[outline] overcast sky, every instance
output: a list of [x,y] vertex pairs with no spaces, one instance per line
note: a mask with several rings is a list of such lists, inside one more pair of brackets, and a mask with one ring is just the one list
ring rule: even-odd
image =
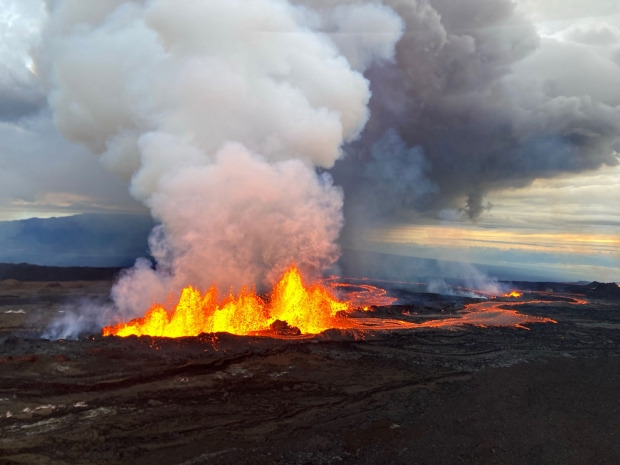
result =
[[46,85],[38,79],[31,52],[40,40],[42,27],[46,17],[44,2],[40,0],[0,0],[0,220],[71,215],[76,213],[109,211],[122,212],[148,211],[129,195],[126,182],[102,168],[96,156],[83,147],[69,142],[61,136],[54,125],[46,97]]
[[[407,11],[403,0],[386,1],[407,23],[392,72],[388,66],[368,70],[372,93],[371,119],[361,140],[369,148],[368,163],[355,166],[357,145],[345,146],[346,160],[335,170],[335,183],[345,186],[345,221],[356,227],[353,238],[348,230],[343,240],[347,246],[399,254],[537,269],[554,279],[620,281],[620,169],[618,165],[620,114],[620,8],[618,0],[519,0],[516,11],[493,11],[500,2],[478,0],[468,24],[443,0],[420,1],[416,14]],[[85,212],[149,212],[129,194],[128,181],[106,170],[88,147],[68,142],[57,129],[47,98],[52,84],[37,67],[46,64],[48,47],[40,42],[47,14],[42,0],[0,0],[0,220],[67,215]],[[377,198],[383,214],[361,218],[359,205],[370,211]],[[360,60],[336,34],[333,38],[350,61]],[[467,47],[478,47],[475,57],[486,56],[490,62],[473,63],[466,54]],[[420,44],[420,48],[409,62],[406,54]],[[558,153],[543,163],[538,161],[549,152]],[[440,126],[454,114],[449,130]],[[408,81],[393,71],[407,70]],[[324,6],[352,2],[321,1]],[[403,158],[391,153],[399,150],[401,137]],[[542,136],[537,132],[542,125],[549,130]],[[424,44],[419,31],[431,38]],[[497,142],[496,152],[486,148]],[[414,102],[400,106],[400,99]],[[473,23],[483,25],[472,31]]]
[[520,273],[524,276],[542,276],[552,280],[581,280],[596,279],[603,282],[620,281],[620,188],[620,166],[604,168],[575,176],[563,176],[552,179],[536,180],[530,187],[495,191],[487,197],[491,208],[475,223],[459,218],[446,221],[404,223],[367,229],[359,238],[358,247],[368,250],[418,257],[458,261],[505,267],[515,270],[515,276]]

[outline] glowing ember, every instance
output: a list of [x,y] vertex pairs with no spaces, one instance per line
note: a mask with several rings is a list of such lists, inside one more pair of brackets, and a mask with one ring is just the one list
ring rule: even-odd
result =
[[505,297],[518,298],[522,296],[522,293],[521,293],[517,291],[513,290],[509,293],[506,293],[501,296]]
[[253,291],[244,288],[238,297],[230,296],[222,301],[218,301],[216,286],[211,287],[204,295],[190,286],[183,289],[179,301],[171,315],[160,305],[156,304],[147,311],[144,317],[103,328],[103,336],[117,335],[123,337],[134,335],[139,336],[143,335],[176,338],[174,337],[195,336],[202,333],[221,332],[243,335],[266,331],[278,320],[298,329],[305,334],[317,334],[328,328],[345,328],[349,326],[347,319],[338,317],[336,313],[350,309],[348,304],[337,300],[323,287],[319,285],[305,287],[298,269],[293,263],[274,288],[268,301],[264,300]]

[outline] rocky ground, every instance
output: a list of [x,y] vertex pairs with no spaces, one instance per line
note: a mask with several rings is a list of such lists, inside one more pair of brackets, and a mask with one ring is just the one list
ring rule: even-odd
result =
[[[110,281],[30,282],[7,280],[0,282],[0,464],[390,464],[620,464],[620,299],[613,288],[575,287],[589,303],[575,306],[569,297],[518,306],[520,312],[553,318],[558,324],[530,324],[528,330],[511,327],[440,329],[429,328],[379,333],[331,330],[312,339],[288,340],[220,334],[173,340],[150,338],[103,338],[93,333],[78,340],[48,340],[40,338],[47,324],[79,299],[105,299]],[[410,319],[438,313],[454,314],[472,300],[417,294],[406,304],[375,309],[377,316]]]

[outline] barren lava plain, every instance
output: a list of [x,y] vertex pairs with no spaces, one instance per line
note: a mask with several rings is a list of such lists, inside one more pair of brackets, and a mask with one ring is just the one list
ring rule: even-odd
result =
[[[80,298],[105,300],[112,281],[34,281],[7,279],[0,281],[0,463],[5,464],[383,464],[620,464],[620,289],[614,285],[567,285],[548,283],[518,283],[524,294],[518,312],[553,319],[558,323],[527,323],[526,328],[465,326],[376,332],[370,331],[330,330],[308,340],[237,336],[221,333],[181,339],[104,337],[94,333],[75,340],[46,340],[40,336],[51,320]],[[457,316],[466,305],[481,299],[420,293],[402,288],[389,291],[400,300],[394,305],[374,308],[369,316],[414,322]],[[545,291],[555,296],[538,303],[527,291]],[[572,299],[585,299],[587,303],[575,306]],[[509,299],[501,305],[510,310]]]

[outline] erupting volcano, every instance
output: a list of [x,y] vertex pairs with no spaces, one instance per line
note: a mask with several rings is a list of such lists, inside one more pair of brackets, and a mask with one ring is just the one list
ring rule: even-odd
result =
[[[412,318],[407,306],[400,309],[400,318],[383,318],[374,313],[374,302],[389,306],[397,300],[386,295],[386,291],[368,284],[345,284],[327,280],[325,285],[318,283],[307,286],[294,262],[284,274],[268,296],[262,297],[253,290],[244,287],[236,298],[232,293],[226,298],[219,299],[217,286],[213,285],[204,294],[189,285],[182,290],[177,304],[168,309],[162,304],[154,304],[143,317],[105,327],[102,331],[103,336],[147,336],[173,338],[197,336],[203,333],[225,332],[237,335],[261,335],[273,337],[309,336],[318,334],[329,329],[354,329],[362,334],[366,331],[386,331],[429,328],[454,328],[470,325],[483,327],[492,326],[510,326],[523,329],[530,329],[523,325],[535,323],[556,323],[553,319],[524,314],[512,309],[502,308],[502,303],[483,300],[468,304],[453,317],[433,315],[429,318]],[[339,300],[330,292],[330,288],[339,288],[340,292],[347,295],[346,300]],[[513,291],[502,297],[521,297],[521,293]],[[517,301],[513,305],[525,304],[529,301]],[[570,299],[572,303],[578,304],[582,302]]]
[[[616,0],[554,2],[529,0],[0,0],[0,141],[0,450],[5,464],[316,464],[507,463],[620,464],[620,293],[617,184],[620,173],[620,21]],[[105,177],[93,159],[117,178]]]
[[347,328],[347,319],[339,316],[339,312],[349,310],[349,304],[335,299],[327,289],[319,284],[308,286],[304,285],[301,275],[295,264],[291,265],[274,287],[269,297],[265,300],[254,291],[244,288],[236,298],[232,295],[218,301],[218,291],[215,285],[203,294],[190,286],[184,288],[171,316],[161,304],[154,304],[143,317],[103,328],[103,336],[115,335],[124,337],[132,335],[141,336],[177,337],[194,336],[204,333],[225,332],[240,335],[247,335],[272,329],[277,332],[283,329],[289,333],[317,334],[329,328]]

